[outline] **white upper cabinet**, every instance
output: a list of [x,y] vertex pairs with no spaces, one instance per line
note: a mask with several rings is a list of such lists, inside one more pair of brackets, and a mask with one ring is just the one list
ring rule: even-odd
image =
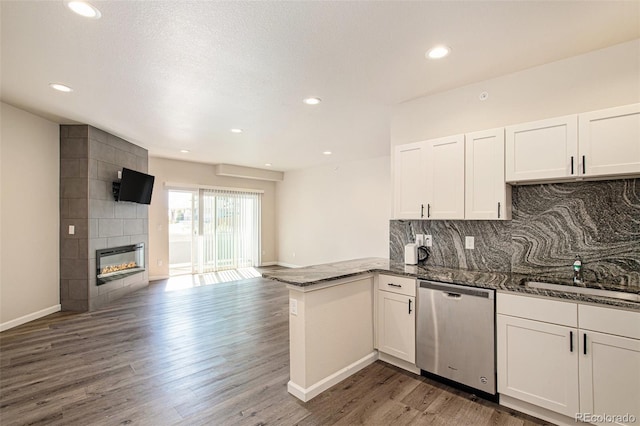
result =
[[579,173],[585,177],[594,176],[602,176],[640,173],[640,104],[630,105],[586,113],[579,115]]
[[426,219],[464,219],[464,185],[465,181],[464,176],[465,171],[464,162],[464,134],[425,141],[426,171]]
[[505,157],[504,128],[503,128],[465,134],[465,219],[479,219],[483,220],[494,219],[511,219],[511,186],[505,183],[505,174],[504,161]]
[[507,182],[546,181],[559,181],[580,178],[589,178],[640,175],[640,104],[624,106],[511,126],[506,127],[506,155],[505,162]]
[[506,127],[506,148],[505,169],[507,182],[533,181],[566,178],[577,176],[578,166],[578,121],[577,114]]
[[511,186],[506,183],[558,182],[583,179],[622,176],[640,176],[640,103],[581,114],[571,115],[483,131],[396,146],[394,153],[394,218],[399,219],[465,219],[492,220],[511,219]]
[[425,146],[423,142],[414,143],[396,146],[395,150],[394,177],[394,217],[397,219],[417,219],[426,218],[426,201],[425,197],[426,169]]

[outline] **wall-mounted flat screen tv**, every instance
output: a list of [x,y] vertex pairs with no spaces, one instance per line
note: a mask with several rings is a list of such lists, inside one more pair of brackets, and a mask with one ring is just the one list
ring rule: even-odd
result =
[[150,204],[152,195],[154,180],[154,176],[132,170],[123,167],[118,197],[118,201],[128,201],[143,204]]

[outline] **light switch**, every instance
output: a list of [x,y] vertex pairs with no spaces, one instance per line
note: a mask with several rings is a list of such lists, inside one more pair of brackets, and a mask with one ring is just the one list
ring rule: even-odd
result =
[[290,298],[290,311],[291,315],[293,315],[297,316],[298,312],[297,301],[296,299]]
[[475,240],[473,236],[466,236],[465,239],[465,248],[468,249],[474,249],[475,247]]
[[74,235],[75,233],[75,226],[73,225],[69,225],[68,230],[68,234],[70,235]]

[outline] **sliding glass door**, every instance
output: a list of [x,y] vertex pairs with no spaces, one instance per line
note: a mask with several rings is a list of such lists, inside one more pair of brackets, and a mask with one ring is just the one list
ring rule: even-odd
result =
[[260,237],[261,207],[261,194],[257,193],[228,190],[221,190],[200,189],[200,229],[198,253],[199,272],[212,272],[222,270],[256,266],[260,265],[261,244]]
[[185,274],[191,274],[196,272],[196,264],[195,259],[197,255],[198,215],[198,190],[169,190],[168,197],[168,203],[169,223],[168,227],[169,241],[169,271],[171,276]]

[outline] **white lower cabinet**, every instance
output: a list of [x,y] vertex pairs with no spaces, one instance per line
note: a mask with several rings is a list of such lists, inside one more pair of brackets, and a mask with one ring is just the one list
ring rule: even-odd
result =
[[[587,339],[587,352],[580,357],[580,411],[585,413],[635,416],[636,421],[640,420],[640,340],[621,337],[609,334],[593,332],[581,333],[582,338],[586,333]],[[621,419],[612,424],[626,425],[632,423]],[[595,422],[600,425],[613,422]]]
[[415,364],[415,280],[406,278],[380,275],[379,282],[377,318],[377,343],[379,351],[387,354],[411,364]]
[[578,412],[579,406],[578,381],[578,361],[577,332],[574,328],[503,315],[497,315],[497,332],[498,392],[541,407],[572,417]]
[[415,298],[408,296],[392,293],[385,291],[380,291],[378,302],[378,326],[379,333],[378,338],[379,350],[390,355],[408,362],[415,363]]
[[497,364],[498,392],[502,394],[574,419],[580,413],[582,419],[595,424],[635,424],[640,418],[640,312],[636,312],[532,297],[497,293]]
[[594,422],[598,424],[632,425],[640,421],[640,313],[591,306],[579,305],[580,340],[581,345],[579,366],[580,372],[580,412],[601,415],[621,416]]

